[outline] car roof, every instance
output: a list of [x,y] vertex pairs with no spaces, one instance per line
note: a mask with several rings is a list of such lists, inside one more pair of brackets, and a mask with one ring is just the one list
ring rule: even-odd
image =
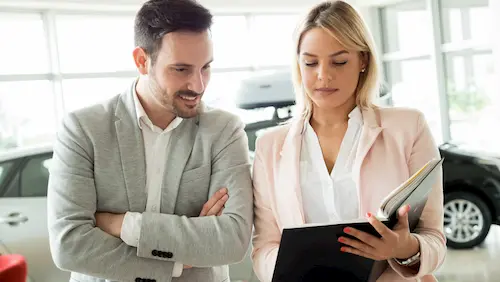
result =
[[273,107],[277,105],[288,106],[295,104],[295,94],[290,72],[287,70],[278,70],[261,73],[261,74],[253,75],[241,81],[234,99],[235,104],[240,108],[247,109],[267,107]]
[[16,159],[24,157],[29,156],[52,152],[53,150],[52,144],[43,144],[43,145],[24,147],[9,149],[3,152],[0,151],[0,162],[2,162]]

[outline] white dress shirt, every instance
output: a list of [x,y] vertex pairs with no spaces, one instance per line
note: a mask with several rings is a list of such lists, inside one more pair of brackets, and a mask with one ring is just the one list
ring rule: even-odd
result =
[[[151,212],[160,212],[162,185],[165,167],[167,160],[167,151],[172,131],[182,122],[182,118],[176,117],[168,126],[164,131],[152,123],[139,100],[136,92],[134,96],[134,101],[137,117],[137,121],[138,125],[141,130],[144,142],[146,169],[146,192],[147,196],[146,211]],[[125,215],[120,236],[126,244],[134,247],[138,246],[140,236],[142,217],[142,213],[128,212]],[[181,276],[183,269],[183,264],[175,263],[172,276],[177,277]]]
[[329,173],[324,160],[318,137],[309,122],[310,118],[307,118],[305,124],[305,133],[303,139],[300,158],[300,182],[302,194],[305,218],[306,223],[325,223],[359,218],[359,202],[357,186],[352,174],[353,163],[355,159],[363,124],[362,114],[360,110],[357,106],[349,115],[348,128],[342,141],[336,161],[331,173]]

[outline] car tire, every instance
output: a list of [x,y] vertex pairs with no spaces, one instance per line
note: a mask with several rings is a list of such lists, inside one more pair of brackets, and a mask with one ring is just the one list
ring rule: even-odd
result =
[[444,199],[444,230],[447,240],[447,246],[456,249],[467,249],[472,248],[482,243],[488,235],[492,222],[492,218],[490,210],[485,202],[480,198],[474,194],[462,191],[458,191],[445,194]]

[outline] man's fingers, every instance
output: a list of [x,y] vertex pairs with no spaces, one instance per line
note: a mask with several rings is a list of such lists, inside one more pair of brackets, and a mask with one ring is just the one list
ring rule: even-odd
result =
[[223,206],[222,208],[217,215],[217,216],[221,216],[225,207]]
[[200,216],[206,216],[208,213],[212,208],[223,196],[227,194],[227,188],[222,188],[213,195],[204,205],[200,214]]
[[211,208],[207,214],[207,216],[216,215],[218,215],[222,210],[229,197],[226,193],[221,199],[217,201],[213,207]]

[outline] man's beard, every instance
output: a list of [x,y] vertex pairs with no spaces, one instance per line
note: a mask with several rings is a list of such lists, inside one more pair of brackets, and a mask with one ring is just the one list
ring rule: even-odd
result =
[[191,118],[199,114],[200,108],[200,103],[191,109],[184,110],[182,105],[177,105],[175,101],[179,101],[181,95],[195,97],[203,95],[203,93],[199,93],[189,90],[180,90],[175,92],[174,95],[170,95],[167,90],[160,87],[155,77],[154,77],[150,83],[150,90],[155,98],[164,109],[174,114],[175,116],[183,118]]

